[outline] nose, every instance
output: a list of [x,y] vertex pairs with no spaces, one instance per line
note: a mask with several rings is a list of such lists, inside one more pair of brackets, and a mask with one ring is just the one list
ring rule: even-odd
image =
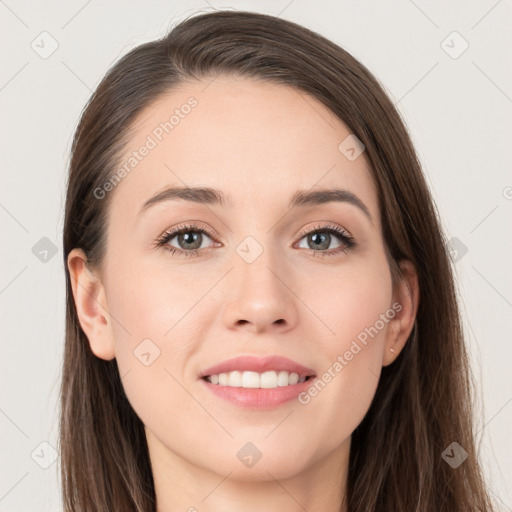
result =
[[269,251],[264,251],[255,262],[249,263],[239,258],[235,263],[235,268],[229,273],[225,284],[228,298],[223,311],[223,320],[226,327],[230,329],[240,329],[254,333],[275,332],[285,332],[291,329],[296,325],[298,317],[297,300],[293,292],[293,286],[291,274],[283,269],[283,265],[279,266],[268,255]]

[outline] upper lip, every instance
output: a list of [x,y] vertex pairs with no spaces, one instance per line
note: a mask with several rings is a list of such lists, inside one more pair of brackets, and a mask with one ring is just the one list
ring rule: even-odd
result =
[[200,378],[213,375],[217,375],[221,373],[227,373],[233,371],[252,371],[260,373],[268,371],[286,371],[290,373],[297,373],[300,377],[305,376],[315,376],[315,371],[285,357],[275,355],[262,357],[243,355],[222,362],[206,369],[200,374]]

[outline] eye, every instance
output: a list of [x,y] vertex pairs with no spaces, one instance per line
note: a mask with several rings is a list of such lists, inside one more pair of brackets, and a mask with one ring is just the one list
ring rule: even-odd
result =
[[[188,256],[196,256],[203,249],[208,248],[208,244],[206,239],[215,240],[214,235],[206,228],[193,223],[176,227],[165,232],[158,238],[155,244],[156,247],[163,247],[173,254]],[[347,253],[357,245],[353,237],[342,228],[333,224],[323,224],[314,226],[314,229],[304,231],[300,234],[301,240],[305,239],[308,247],[298,246],[301,248],[311,249],[313,255],[329,256],[341,253]],[[339,244],[333,248],[328,249],[337,238]]]
[[160,236],[155,245],[164,247],[173,254],[181,254],[187,256],[194,256],[202,249],[206,248],[204,244],[205,239],[212,239],[213,235],[205,228],[194,224],[179,226],[165,232]]
[[[317,253],[323,256],[333,255],[342,252],[347,253],[355,247],[356,243],[353,237],[343,229],[336,225],[328,224],[321,225],[316,225],[313,230],[311,230],[301,233],[301,240],[304,239],[307,246],[306,249],[312,249],[314,257]],[[338,240],[338,245],[333,248],[329,249],[334,237],[334,241]]]

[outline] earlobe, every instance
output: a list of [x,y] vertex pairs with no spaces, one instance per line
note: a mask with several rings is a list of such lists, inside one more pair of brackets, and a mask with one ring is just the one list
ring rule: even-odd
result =
[[99,278],[87,265],[87,258],[82,249],[73,249],[69,255],[67,261],[73,295],[74,300],[80,325],[88,340],[92,351],[97,357],[107,360],[113,359],[115,355],[110,316],[108,311],[104,286]]
[[404,347],[414,327],[420,298],[420,294],[417,273],[413,263],[407,260],[403,260],[398,263],[403,275],[398,287],[397,294],[394,299],[394,304],[400,304],[395,308],[396,314],[392,321],[387,333],[382,365],[387,366],[393,362]]

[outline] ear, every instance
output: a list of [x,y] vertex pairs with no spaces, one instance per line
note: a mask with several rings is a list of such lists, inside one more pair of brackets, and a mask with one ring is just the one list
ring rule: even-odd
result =
[[420,297],[417,273],[413,263],[407,260],[400,260],[399,265],[402,272],[402,276],[393,300],[392,308],[395,312],[394,318],[390,321],[386,337],[386,341],[382,365],[386,366],[392,363],[399,354],[405,345],[414,326]]
[[73,296],[80,324],[89,342],[92,352],[101,359],[110,360],[115,357],[113,338],[111,326],[111,321],[106,300],[105,290],[99,278],[87,265],[87,258],[82,249],[73,249],[68,256],[67,261],[70,277]]

